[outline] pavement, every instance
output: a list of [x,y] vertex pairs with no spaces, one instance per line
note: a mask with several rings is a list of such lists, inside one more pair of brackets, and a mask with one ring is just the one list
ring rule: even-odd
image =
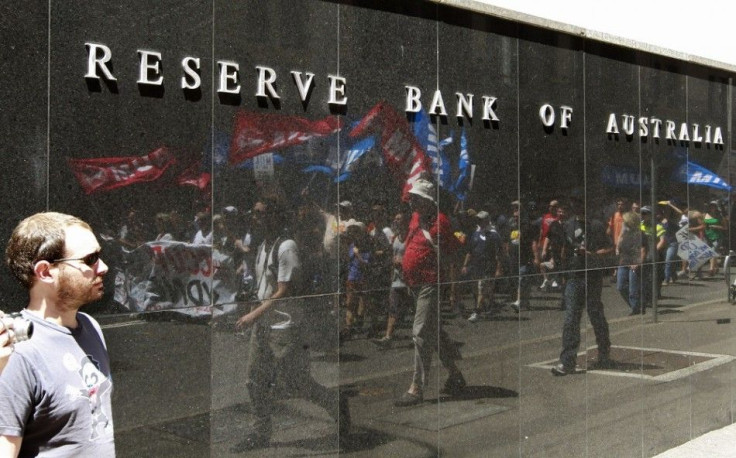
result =
[[464,358],[459,362],[469,386],[461,396],[446,396],[438,393],[446,374],[435,358],[423,404],[399,410],[392,403],[407,387],[411,377],[413,349],[409,319],[402,322],[390,346],[378,346],[367,335],[358,335],[341,345],[337,341],[338,317],[329,314],[330,300],[316,305],[311,318],[322,317],[323,323],[314,322],[310,352],[311,376],[320,384],[350,398],[352,429],[348,438],[338,438],[334,419],[322,408],[304,399],[279,400],[273,417],[274,433],[269,448],[249,452],[237,449],[253,419],[243,381],[248,343],[247,333],[233,331],[229,319],[203,324],[181,320],[132,317],[103,324],[111,355],[116,386],[114,396],[117,453],[119,457],[162,456],[385,456],[431,457],[438,456],[616,456],[735,456],[732,400],[736,391],[733,374],[736,370],[736,308],[727,301],[723,277],[664,287],[656,321],[650,308],[644,316],[628,316],[628,310],[612,284],[604,288],[603,298],[609,323],[615,367],[601,370],[591,368],[597,354],[593,334],[584,316],[577,373],[559,378],[549,373],[560,351],[563,312],[559,309],[559,292],[534,290],[531,307],[518,313],[507,306],[473,324],[454,310],[444,309],[445,329],[458,344]]
[[706,457],[710,458],[721,457],[736,457],[736,423],[728,426],[712,431],[658,455],[654,458],[693,458]]

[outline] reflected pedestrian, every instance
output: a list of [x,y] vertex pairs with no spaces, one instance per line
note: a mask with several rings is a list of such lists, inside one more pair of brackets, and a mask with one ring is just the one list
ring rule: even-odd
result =
[[466,382],[455,361],[459,356],[456,348],[442,328],[439,311],[439,285],[442,281],[442,270],[439,265],[443,253],[453,253],[456,242],[448,217],[438,209],[436,202],[436,191],[433,183],[421,178],[415,181],[409,192],[411,205],[413,212],[406,241],[406,246],[402,264],[405,281],[410,287],[415,300],[415,314],[413,327],[414,355],[414,373],[410,387],[394,404],[399,408],[423,403],[423,395],[428,379],[432,356],[436,348],[443,366],[448,370],[449,375],[442,392],[449,394],[457,394],[465,388]]
[[233,450],[240,451],[268,447],[273,430],[272,417],[277,392],[285,397],[299,397],[311,400],[325,409],[338,421],[340,439],[348,433],[350,418],[345,397],[338,398],[338,390],[331,390],[317,383],[311,376],[309,346],[304,344],[302,333],[303,309],[299,296],[304,293],[300,290],[301,264],[297,247],[294,240],[282,234],[287,222],[285,208],[276,199],[262,199],[253,210],[253,222],[255,229],[264,235],[264,240],[258,249],[255,265],[255,288],[258,301],[247,314],[241,317],[235,325],[239,328],[252,326],[245,380],[254,416],[250,432]]
[[564,292],[565,309],[562,340],[562,349],[559,361],[552,369],[553,375],[562,376],[574,373],[576,369],[577,355],[581,340],[580,327],[583,310],[585,308],[594,331],[598,348],[598,358],[593,367],[602,368],[611,367],[609,330],[601,297],[603,278],[607,271],[604,271],[603,258],[614,251],[611,240],[606,234],[605,226],[601,221],[593,219],[588,221],[575,213],[580,210],[577,205],[572,205],[570,209],[574,216],[565,223],[565,243],[562,254],[564,268],[568,276]]

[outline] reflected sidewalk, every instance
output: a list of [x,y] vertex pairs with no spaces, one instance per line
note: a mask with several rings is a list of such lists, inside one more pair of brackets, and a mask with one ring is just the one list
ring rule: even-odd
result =
[[677,447],[655,456],[655,458],[681,458],[704,457],[723,457],[736,455],[736,451],[734,451],[734,444],[736,444],[736,423],[731,425],[712,431],[689,441]]

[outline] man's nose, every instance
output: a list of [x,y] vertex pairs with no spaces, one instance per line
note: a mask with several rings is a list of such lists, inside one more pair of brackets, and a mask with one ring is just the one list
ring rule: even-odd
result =
[[98,262],[97,268],[96,270],[98,275],[105,275],[108,271],[108,266],[101,258]]

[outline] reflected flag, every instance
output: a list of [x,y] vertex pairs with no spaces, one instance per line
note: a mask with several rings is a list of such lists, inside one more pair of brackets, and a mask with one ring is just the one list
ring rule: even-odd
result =
[[360,158],[362,157],[375,146],[375,139],[374,135],[363,139],[359,140],[347,149],[345,156],[340,166],[339,178],[343,178],[335,181],[345,181],[355,169]]
[[405,118],[400,114],[387,102],[381,101],[372,108],[349,134],[351,138],[360,138],[374,133],[380,136],[380,145],[386,165],[390,173],[399,181],[403,183],[402,199],[408,202],[408,192],[414,182],[420,177],[422,173],[431,171],[431,164],[425,152],[413,134]]
[[687,161],[675,170],[673,175],[673,179],[678,181],[696,185],[701,185],[723,190],[731,191],[732,187],[723,179],[713,172],[698,164],[691,161]]
[[195,161],[181,173],[177,180],[177,184],[189,186],[193,186],[201,190],[205,190],[211,182],[211,173],[203,170],[200,161]]
[[458,165],[459,175],[451,189],[459,199],[464,202],[470,189],[470,171],[471,167],[468,149],[466,133],[463,128],[460,139],[460,155]]
[[426,152],[431,162],[433,174],[441,188],[450,189],[452,185],[451,170],[451,164],[443,150],[447,146],[453,142],[452,135],[440,141],[435,127],[426,111],[422,108],[415,116],[413,127],[414,135]]
[[375,146],[375,137],[371,136],[357,141],[344,152],[342,160],[336,163],[328,160],[327,165],[311,165],[302,169],[302,173],[321,173],[334,178],[334,182],[338,183],[349,179],[356,168],[359,160],[362,157]]
[[320,120],[312,121],[302,117],[270,113],[260,113],[241,111],[236,114],[229,152],[229,163],[234,165],[261,154],[301,144],[313,138],[322,137],[336,133],[342,128],[341,118],[337,116],[329,116]]
[[175,163],[176,159],[167,147],[160,147],[148,154],[138,157],[119,157],[76,159],[68,158],[67,162],[80,185],[86,194],[102,191],[110,190],[140,182],[148,182],[153,181],[161,177],[168,167]]
[[217,130],[215,130],[209,137],[205,146],[202,164],[204,169],[208,170],[212,167],[218,168],[228,164],[229,149],[231,138],[228,133]]

